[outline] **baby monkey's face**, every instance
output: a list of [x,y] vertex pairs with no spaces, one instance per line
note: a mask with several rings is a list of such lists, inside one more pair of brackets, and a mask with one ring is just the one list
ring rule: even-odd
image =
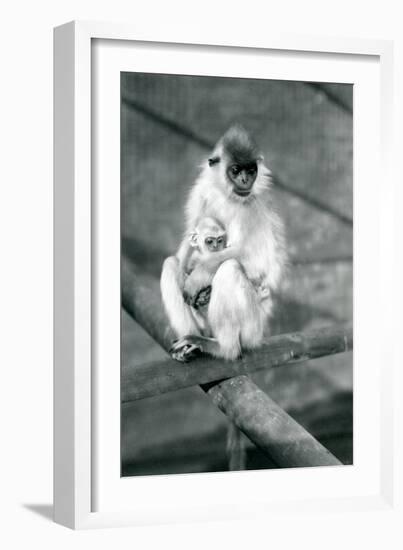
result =
[[207,235],[204,239],[204,245],[206,250],[210,252],[217,252],[223,250],[226,246],[226,237],[225,233],[220,235]]

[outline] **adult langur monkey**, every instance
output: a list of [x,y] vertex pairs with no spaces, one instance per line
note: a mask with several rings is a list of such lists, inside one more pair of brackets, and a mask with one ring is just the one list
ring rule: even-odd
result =
[[[230,128],[218,142],[211,156],[203,165],[200,175],[192,187],[186,207],[186,234],[175,256],[165,259],[161,277],[161,289],[163,301],[169,320],[178,337],[171,349],[171,356],[179,361],[187,361],[201,352],[231,360],[240,356],[241,350],[252,349],[261,345],[265,329],[272,310],[272,295],[281,282],[286,256],[282,221],[274,209],[270,189],[271,185],[270,172],[265,166],[254,141],[242,127],[237,125]],[[195,230],[200,219],[206,217],[214,218],[226,229],[227,247],[211,255],[206,264],[206,269],[199,269],[186,289],[187,297],[186,302],[183,293],[186,276],[184,268],[190,253],[189,235]],[[193,309],[208,303],[206,323],[200,325]]]
[[[164,263],[161,278],[161,289],[163,301],[170,322],[178,337],[170,350],[172,357],[180,361],[188,361],[196,354],[202,352],[226,359],[236,359],[243,349],[257,348],[262,342],[264,331],[272,310],[272,294],[279,286],[286,261],[286,255],[282,221],[274,210],[270,189],[271,183],[270,172],[264,165],[255,143],[246,131],[238,125],[230,128],[218,142],[211,156],[203,165],[201,173],[191,190],[186,207],[186,234],[175,256],[167,258]],[[187,280],[185,269],[192,251],[189,237],[194,231],[201,219],[206,217],[214,218],[225,229],[227,242],[224,249],[213,254]],[[227,448],[230,470],[245,469],[246,455],[241,433],[234,424],[230,424],[227,439]],[[207,313],[200,315],[197,310],[207,306]],[[186,283],[186,301],[183,295]]]

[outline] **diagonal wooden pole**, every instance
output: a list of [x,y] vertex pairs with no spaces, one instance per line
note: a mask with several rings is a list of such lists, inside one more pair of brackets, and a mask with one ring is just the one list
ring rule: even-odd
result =
[[[225,415],[264,452],[274,462],[280,467],[296,467],[341,465],[340,461],[334,456],[251,381],[249,377],[242,375],[200,385]],[[168,350],[174,336],[162,307],[159,293],[150,288],[146,278],[134,272],[128,261],[122,260],[122,305],[126,310],[164,349]]]

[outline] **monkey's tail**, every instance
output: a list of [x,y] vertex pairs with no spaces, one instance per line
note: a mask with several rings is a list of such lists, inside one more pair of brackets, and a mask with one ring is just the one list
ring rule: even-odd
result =
[[228,460],[228,464],[229,470],[235,471],[242,470],[246,470],[246,450],[244,438],[242,432],[237,428],[235,424],[231,422],[228,427],[227,438],[227,444],[226,448]]

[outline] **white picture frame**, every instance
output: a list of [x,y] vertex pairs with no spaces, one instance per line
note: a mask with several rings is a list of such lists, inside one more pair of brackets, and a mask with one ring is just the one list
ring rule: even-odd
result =
[[[392,71],[392,43],[385,41],[278,35],[240,39],[234,45],[204,32],[201,38],[187,35],[185,28],[180,34],[157,36],[129,25],[83,22],[72,22],[55,29],[54,54],[55,70],[55,272],[54,493],[55,521],[72,528],[84,528],[258,516],[270,513],[286,513],[293,510],[384,509],[393,503],[393,428],[389,420],[393,408],[392,357],[388,351],[386,327],[372,327],[366,310],[368,294],[372,292],[374,307],[380,316],[387,303],[385,295],[371,290],[387,288],[388,273],[378,260],[387,249],[385,242],[394,240],[386,217],[392,193],[379,185],[379,174],[386,176],[391,173]],[[102,302],[103,292],[93,282],[97,271],[105,265],[93,256],[99,227],[93,220],[105,214],[105,208],[111,209],[111,232],[119,228],[116,194],[95,198],[93,177],[99,166],[92,171],[92,146],[106,134],[101,124],[94,135],[91,118],[97,108],[93,103],[94,85],[105,84],[105,101],[115,93],[110,76],[133,63],[144,71],[147,64],[150,72],[158,69],[158,55],[154,60],[151,50],[156,48],[157,54],[174,45],[175,51],[192,52],[192,66],[200,62],[198,74],[210,74],[211,68],[202,69],[204,51],[216,58],[232,50],[251,60],[256,53],[273,56],[272,70],[284,75],[284,59],[297,56],[313,63],[312,68],[294,63],[294,79],[315,79],[315,59],[319,54],[327,62],[328,80],[343,81],[343,74],[348,74],[345,81],[366,87],[368,103],[362,100],[362,109],[354,109],[355,191],[357,199],[354,214],[359,216],[361,231],[355,233],[355,278],[366,278],[354,304],[361,323],[354,326],[356,345],[354,360],[358,367],[355,377],[355,402],[363,426],[355,424],[355,446],[358,458],[353,467],[343,468],[343,474],[319,468],[282,471],[270,474],[270,495],[259,492],[266,472],[232,472],[228,478],[219,474],[139,478],[122,490],[116,470],[109,480],[108,471],[116,466],[116,451],[109,454],[104,442],[119,438],[115,423],[120,401],[115,379],[104,378],[100,384],[92,361],[99,353],[93,334],[95,324],[112,319],[102,330],[110,330],[111,341],[103,352],[114,358],[120,330],[110,312],[112,306]],[[94,49],[101,40],[116,45],[114,53],[97,53],[97,63],[103,63],[101,81],[94,73]],[[102,422],[97,402],[100,397],[106,405],[103,414],[112,417],[110,433]],[[108,126],[109,140],[116,136],[115,111],[111,112]],[[116,258],[116,249],[103,241],[103,258]],[[218,495],[209,504],[208,484],[219,484]],[[130,44],[142,44],[143,55],[126,52]],[[360,205],[364,181],[373,193]],[[119,154],[119,141],[104,144],[112,148],[111,158]],[[365,391],[360,391],[365,371],[358,366],[373,365],[366,376]],[[349,61],[358,56],[368,68],[358,69]],[[231,74],[245,75],[245,68],[234,63]],[[368,169],[361,160],[369,151],[372,162]],[[376,340],[369,354],[363,342]],[[158,503],[148,496],[162,491]],[[281,64],[275,65],[276,52],[283,56]],[[163,64],[176,63],[168,55]],[[379,104],[379,112],[370,114],[375,104]],[[381,370],[378,364],[381,348],[383,361]],[[110,177],[116,176],[112,159]],[[100,506],[94,495],[103,494]],[[116,270],[109,278],[116,283]],[[105,396],[105,387],[110,388],[110,397]],[[374,433],[365,435],[371,424]],[[372,264],[376,266],[370,272],[365,269]],[[374,131],[363,132],[365,125]],[[371,444],[373,453],[367,458]],[[283,489],[292,484],[292,491]]]

